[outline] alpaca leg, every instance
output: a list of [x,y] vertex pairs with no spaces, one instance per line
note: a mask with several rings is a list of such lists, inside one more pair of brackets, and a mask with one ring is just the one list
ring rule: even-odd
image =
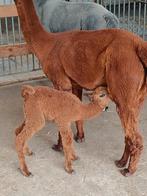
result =
[[[58,90],[69,91],[70,93],[72,88],[70,80],[64,76],[63,77],[61,76],[59,77],[58,78],[58,84],[56,80],[54,81],[53,82],[54,88]],[[58,134],[58,140],[56,145],[55,143],[52,147],[52,149],[59,152],[63,150],[62,140],[61,138],[60,131]],[[60,77],[60,81],[59,79]]]
[[29,171],[25,161],[24,150],[26,144],[28,139],[30,139],[35,133],[36,132],[40,130],[44,125],[45,124],[44,120],[41,121],[36,119],[36,122],[32,123],[31,121],[31,125],[28,121],[28,124],[25,124],[22,130],[16,137],[15,144],[16,142],[16,148],[18,155],[20,165],[20,169],[23,175],[28,176],[32,175],[31,174],[31,172]]
[[[24,147],[24,154],[30,156],[33,154],[33,153],[26,144]],[[16,136],[20,133],[25,125],[25,121],[17,128],[16,128],[15,132]]]
[[77,158],[77,157],[74,150],[73,145],[73,136],[72,131],[69,127],[68,125],[64,125],[59,126],[60,133],[62,138],[63,148],[64,153],[65,157],[65,169],[68,173],[72,173],[74,171],[72,167],[72,160],[76,160]]
[[29,148],[26,143],[23,150],[23,151],[25,155],[30,156],[34,154]]
[[60,131],[58,134],[58,140],[56,145],[55,143],[52,147],[52,149],[59,152],[63,150],[63,148],[61,136]]
[[116,160],[115,163],[118,168],[122,168],[125,167],[128,161],[130,153],[129,148],[129,146],[126,137],[125,139],[125,147],[124,152],[120,160]]
[[128,176],[132,174],[136,171],[140,156],[143,149],[143,143],[142,138],[138,130],[138,109],[139,107],[130,107],[126,105],[123,110],[120,110],[120,114],[121,120],[125,130],[125,144],[126,142],[124,153],[122,157],[117,163],[118,166],[123,167],[127,164],[127,163],[129,159],[129,162],[128,167],[120,171],[124,176]]
[[15,133],[16,136],[21,132],[25,124],[25,120],[20,126],[16,128]]
[[134,52],[130,52],[130,55],[132,55],[131,62],[129,56],[123,54],[123,50],[119,49],[118,57],[117,62],[112,58],[111,64],[108,70],[106,75],[107,79],[108,90],[110,94],[111,98],[116,104],[118,108],[118,111],[122,125],[124,129],[125,135],[125,149],[122,158],[116,162],[118,166],[123,167],[128,164],[128,166],[120,172],[125,176],[133,174],[136,170],[138,163],[143,147],[143,143],[142,138],[139,132],[138,127],[139,122],[138,121],[141,103],[143,102],[146,93],[146,89],[144,79],[144,70],[142,69],[140,61]]
[[[128,141],[127,143],[127,138],[125,138],[125,147],[124,152],[120,160],[116,160],[115,163],[115,164],[118,168],[122,168],[125,167],[128,161],[130,153],[129,148]],[[119,108],[117,107],[116,109],[118,114],[120,117],[121,120],[121,114]],[[123,125],[123,122],[122,123]]]
[[[76,121],[77,135],[74,137],[76,142],[82,142],[84,139],[84,134],[83,125],[83,121]],[[72,91],[73,95],[74,93],[82,102],[82,88],[80,87],[73,86]]]

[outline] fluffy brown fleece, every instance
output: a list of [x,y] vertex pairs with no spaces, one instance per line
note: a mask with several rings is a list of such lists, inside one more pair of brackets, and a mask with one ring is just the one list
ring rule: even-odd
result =
[[22,95],[24,98],[24,113],[25,119],[21,126],[16,129],[16,147],[19,159],[21,172],[26,176],[28,176],[31,174],[28,169],[25,160],[24,153],[31,155],[32,153],[27,146],[27,141],[37,132],[44,127],[46,120],[54,120],[58,127],[62,138],[63,148],[65,156],[65,169],[68,173],[72,173],[73,169],[72,168],[72,160],[76,160],[77,157],[74,151],[73,144],[73,138],[71,128],[70,129],[71,122],[78,120],[88,119],[96,115],[101,113],[102,111],[107,105],[109,101],[106,91],[103,87],[96,89],[93,95],[93,101],[88,104],[84,104],[74,95],[68,92],[60,91],[51,88],[38,86],[36,88],[28,85],[22,87]]

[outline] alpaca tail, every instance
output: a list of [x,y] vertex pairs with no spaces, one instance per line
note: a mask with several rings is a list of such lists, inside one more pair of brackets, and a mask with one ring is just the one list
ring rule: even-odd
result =
[[29,85],[23,85],[22,88],[21,93],[22,97],[26,98],[27,96],[32,95],[36,92],[35,91],[33,87]]
[[142,43],[141,41],[141,45],[140,43],[137,51],[137,53],[143,65],[145,71],[146,81],[146,88],[147,86],[147,42],[143,41]]
[[113,13],[109,12],[105,14],[104,17],[105,20],[107,25],[107,28],[119,28],[119,20],[118,19]]

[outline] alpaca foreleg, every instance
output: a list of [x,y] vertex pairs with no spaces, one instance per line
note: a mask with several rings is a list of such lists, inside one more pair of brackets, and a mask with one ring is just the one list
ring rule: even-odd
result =
[[[53,85],[55,89],[65,91],[72,92],[72,88],[71,81],[70,82],[69,78],[65,77],[64,73],[63,76],[61,71],[60,73],[60,77],[58,74],[58,80],[54,79],[53,81]],[[59,152],[63,150],[62,140],[61,138],[60,131],[58,134],[58,140],[56,145],[55,143],[52,147],[52,149]],[[56,71],[55,72],[56,74]]]
[[65,169],[68,173],[72,173],[74,171],[72,167],[72,160],[76,160],[77,158],[77,157],[74,150],[73,145],[73,135],[71,130],[68,125],[60,125],[59,128],[62,139],[63,147],[63,149],[65,157]]
[[[74,136],[75,141],[78,142],[83,142],[85,138],[84,137],[83,121],[81,119],[80,121],[76,121],[77,134]],[[74,86],[73,84],[72,91],[73,95],[74,93],[82,102],[82,88],[78,86]]]

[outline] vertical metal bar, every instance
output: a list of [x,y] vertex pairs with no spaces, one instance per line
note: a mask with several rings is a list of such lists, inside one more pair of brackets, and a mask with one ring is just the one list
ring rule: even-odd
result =
[[135,32],[135,24],[136,20],[135,22],[136,18],[136,2],[134,2],[133,5],[133,32]]
[[35,70],[35,63],[34,54],[32,54],[32,60],[33,66],[33,70]]
[[128,22],[127,27],[129,31],[130,25],[130,0],[128,3],[128,19],[127,24]]
[[28,72],[29,70],[29,57],[27,53],[26,57],[27,69]]
[[145,38],[146,34],[145,36],[146,32],[146,19],[147,15],[146,10],[146,4],[145,2],[144,9],[144,13],[143,26],[143,39],[145,39]]
[[123,19],[125,22],[125,0],[123,2]]
[[5,22],[6,34],[6,41],[8,45],[9,43],[9,38],[8,25],[8,18],[5,18]]
[[23,42],[22,41],[21,37],[21,33],[20,22],[19,17],[17,18],[18,22],[18,29],[19,39],[19,43]]
[[2,22],[0,17],[0,38],[1,42],[0,40],[2,46],[3,43],[3,39],[2,26]]
[[109,0],[109,9],[111,12],[111,7],[112,3],[111,0]]
[[8,65],[9,69],[9,73],[10,75],[12,71],[11,68],[11,62],[9,57],[7,58],[8,60]]
[[[12,28],[13,40],[13,44],[17,43],[16,42],[15,32],[14,21],[14,17],[11,18],[12,24]],[[16,56],[15,58],[14,56],[13,61],[15,65],[15,73],[17,70],[17,65]]]
[[116,0],[114,0],[113,7],[113,12],[115,15],[116,11]]
[[119,0],[118,5],[118,17],[120,21],[120,0]]
[[23,66],[23,60],[21,55],[20,58],[20,66],[22,72]]
[[[4,43],[3,38],[2,26],[2,22],[0,18],[0,35],[1,41],[0,39],[1,44],[0,42],[1,45]],[[3,74],[5,71],[5,62],[3,57],[2,59],[2,68]]]
[[139,10],[138,23],[138,34],[140,34],[140,29],[141,25],[140,27],[141,22],[140,24],[141,12],[141,3],[139,1]]
[[17,42],[16,41],[15,33],[14,22],[14,17],[11,18],[12,26],[12,31],[13,39],[13,43]]

